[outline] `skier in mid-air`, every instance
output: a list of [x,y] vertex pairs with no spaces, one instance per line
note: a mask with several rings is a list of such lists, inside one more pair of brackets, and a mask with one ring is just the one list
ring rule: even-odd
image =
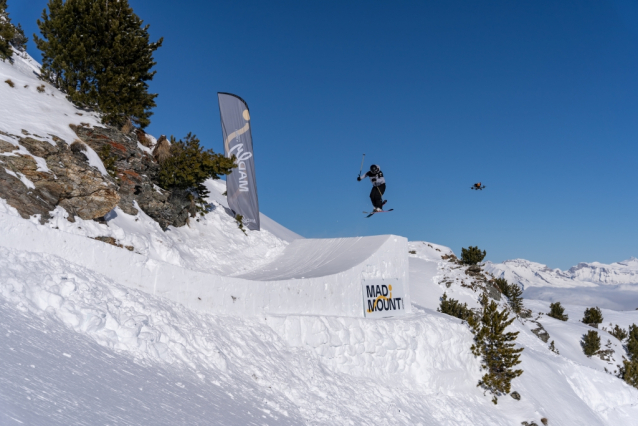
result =
[[381,212],[384,204],[388,201],[383,199],[383,195],[385,191],[386,187],[385,180],[383,173],[380,169],[378,165],[373,164],[370,168],[370,171],[366,172],[364,176],[358,176],[357,180],[360,181],[365,178],[369,177],[372,183],[373,187],[370,194],[370,198],[374,208],[373,212]]

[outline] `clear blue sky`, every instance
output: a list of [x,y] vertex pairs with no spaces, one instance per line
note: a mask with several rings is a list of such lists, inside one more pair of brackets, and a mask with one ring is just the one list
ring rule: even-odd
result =
[[[487,250],[487,259],[497,262],[512,258],[524,258],[565,269],[581,261],[616,262],[638,254],[638,2],[634,0],[598,1],[383,1],[274,1],[207,1],[129,0],[138,15],[148,23],[153,38],[165,37],[164,45],[156,54],[158,73],[150,88],[160,95],[149,131],[155,135],[196,133],[206,146],[221,152],[222,146],[216,91],[234,92],[246,100],[251,110],[261,211],[305,237],[337,237],[391,233],[450,246],[456,252],[472,244]],[[394,212],[365,219],[362,210],[369,210],[370,182],[356,182],[362,153],[366,153],[366,165],[379,163],[388,181],[386,196]],[[8,0],[12,21],[22,23],[31,39],[46,0]],[[488,186],[482,193],[468,189],[477,180]],[[28,50],[38,60],[40,55],[31,41]]]

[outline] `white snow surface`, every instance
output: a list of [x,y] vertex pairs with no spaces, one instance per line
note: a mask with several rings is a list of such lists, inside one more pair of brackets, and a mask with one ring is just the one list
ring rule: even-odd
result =
[[[518,341],[524,348],[521,367],[526,371],[513,385],[522,396],[521,402],[504,395],[496,406],[475,385],[481,375],[478,360],[471,355],[472,334],[462,322],[423,306],[407,317],[376,320],[315,315],[265,315],[258,317],[223,316],[193,311],[181,305],[117,284],[102,275],[57,256],[0,247],[0,424],[85,424],[106,423],[110,424],[339,425],[379,424],[384,425],[512,425],[547,417],[553,425],[633,425],[638,417],[638,391],[603,370],[611,364],[584,356],[577,343],[584,324],[542,319],[561,353],[556,355],[530,331],[529,323],[514,322],[514,329],[521,332]],[[411,243],[411,247],[426,248],[411,258],[435,263],[437,275],[459,273],[424,243]],[[411,274],[413,287],[424,287],[424,293],[437,293],[442,286],[452,295],[459,286],[444,287],[431,275]],[[627,324],[635,318],[615,312]],[[616,341],[614,353],[622,350]]]

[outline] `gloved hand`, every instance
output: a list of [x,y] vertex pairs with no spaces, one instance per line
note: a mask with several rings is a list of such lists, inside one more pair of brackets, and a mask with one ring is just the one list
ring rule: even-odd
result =
[[362,179],[361,176],[358,176],[357,179],[359,181],[363,180]]

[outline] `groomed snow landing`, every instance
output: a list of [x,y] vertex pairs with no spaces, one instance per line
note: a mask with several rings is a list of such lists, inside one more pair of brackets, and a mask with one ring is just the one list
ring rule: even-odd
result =
[[337,274],[348,270],[354,265],[361,264],[374,255],[378,250],[392,236],[384,235],[380,236],[349,238],[323,239],[311,239],[294,241],[285,249],[281,256],[270,263],[254,271],[236,276],[247,279],[262,281],[272,281],[320,277]]

